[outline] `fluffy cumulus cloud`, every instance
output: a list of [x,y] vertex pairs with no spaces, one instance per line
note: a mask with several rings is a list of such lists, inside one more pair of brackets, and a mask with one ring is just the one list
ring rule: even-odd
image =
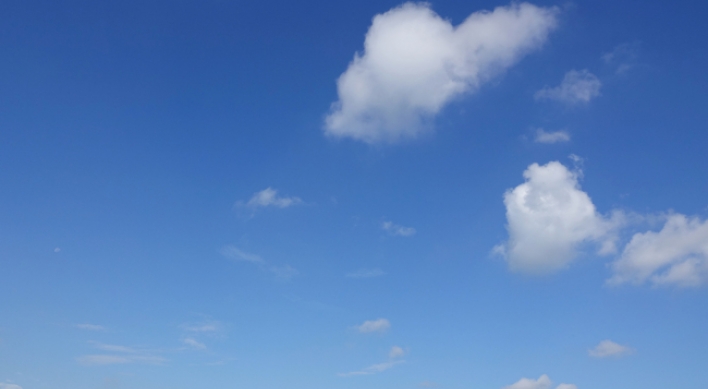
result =
[[475,91],[486,81],[508,69],[524,55],[540,47],[556,24],[557,9],[539,7],[526,3],[514,3],[509,6],[473,13],[461,25],[455,26],[432,11],[427,3],[407,3],[375,17],[365,38],[363,54],[357,53],[347,69],[337,81],[339,100],[334,103],[325,121],[325,134],[335,137],[348,137],[369,143],[391,142],[414,137],[427,128],[430,119],[455,97]]
[[382,318],[374,320],[366,321],[360,325],[355,328],[361,333],[376,333],[374,332],[382,333],[387,331],[391,327],[390,323],[387,319]]
[[536,132],[534,140],[537,143],[541,143],[550,144],[570,141],[570,135],[566,131],[562,131],[548,132],[540,128]]
[[590,356],[598,358],[617,357],[624,356],[632,353],[633,351],[630,347],[618,344],[610,340],[603,340],[594,348],[589,350],[588,352]]
[[550,162],[545,165],[531,164],[523,174],[526,181],[515,188],[507,191],[504,196],[506,211],[509,240],[505,244],[497,246],[494,251],[504,256],[512,270],[540,274],[554,272],[565,267],[576,257],[578,248],[581,244],[590,242],[599,243],[599,253],[606,254],[614,251],[615,230],[621,221],[621,214],[617,213],[613,218],[605,218],[599,214],[590,198],[580,187],[578,182],[579,172],[570,170],[558,162]]
[[571,70],[565,74],[564,78],[559,86],[555,87],[546,87],[540,90],[534,95],[537,100],[549,99],[569,104],[587,103],[596,97],[600,95],[601,82],[595,75],[586,70]]
[[632,283],[639,284],[649,282],[655,285],[672,285],[684,287],[694,287],[702,285],[708,282],[708,221],[695,217],[691,218],[680,214],[671,214],[667,219],[662,229],[657,232],[651,231],[635,234],[624,249],[619,259],[612,264],[614,275],[608,282],[612,284]]
[[[504,387],[503,389],[552,389],[552,382],[548,376],[544,374],[537,379],[523,378],[511,385]],[[577,389],[576,385],[570,384],[565,384],[563,383],[556,386],[556,389]]]

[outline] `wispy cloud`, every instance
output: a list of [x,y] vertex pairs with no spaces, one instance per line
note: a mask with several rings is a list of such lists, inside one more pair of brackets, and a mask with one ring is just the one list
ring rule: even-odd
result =
[[22,387],[16,384],[8,383],[0,383],[0,389],[23,389]]
[[598,358],[617,357],[624,356],[633,353],[633,349],[627,346],[621,345],[614,342],[610,340],[603,340],[594,348],[589,350],[588,352],[590,356]]
[[439,384],[434,382],[428,381],[424,381],[418,384],[419,387],[429,388],[438,387],[439,385]]
[[389,358],[392,359],[400,358],[406,354],[405,350],[398,346],[393,346],[389,352]]
[[637,65],[637,60],[641,46],[640,42],[631,42],[629,43],[624,43],[617,46],[610,52],[605,53],[602,55],[602,59],[607,65],[616,67],[615,74],[621,74],[625,73],[633,68]]
[[184,324],[179,327],[186,332],[194,333],[211,334],[222,334],[225,330],[225,326],[222,322],[214,320],[209,320],[196,323],[190,323]]
[[541,128],[537,129],[534,141],[538,143],[550,144],[570,141],[570,135],[566,131],[562,131],[548,132]]
[[182,343],[194,349],[196,349],[203,350],[207,348],[205,344],[196,340],[196,339],[189,337],[182,339]]
[[236,207],[245,207],[253,209],[269,207],[284,208],[304,203],[299,197],[284,197],[278,196],[278,191],[269,187],[261,191],[257,192],[246,202],[240,201],[236,203]]
[[84,355],[77,358],[77,362],[85,366],[102,365],[127,364],[145,364],[158,365],[163,364],[168,361],[163,357],[155,354],[152,350],[116,345],[105,344],[96,342],[91,342],[96,349],[103,351],[110,352],[110,354],[94,354]]
[[92,324],[85,323],[83,324],[79,324],[75,325],[75,327],[82,330],[93,331],[106,331],[106,329],[104,326]]
[[563,80],[559,86],[555,87],[545,87],[537,92],[534,96],[536,100],[553,100],[568,104],[572,104],[587,103],[600,95],[600,89],[602,84],[596,76],[585,69],[586,70],[572,70],[566,73]]
[[390,235],[406,237],[412,236],[416,233],[416,229],[411,227],[405,227],[394,223],[390,221],[385,221],[381,224],[381,228],[389,233]]
[[391,326],[390,321],[384,318],[378,318],[380,319],[366,321],[355,328],[361,333],[376,333],[374,332],[382,333],[387,331]]
[[243,251],[236,247],[228,245],[220,249],[220,253],[225,257],[238,262],[248,262],[256,265],[263,271],[271,272],[276,277],[282,279],[289,279],[298,275],[299,271],[291,266],[289,265],[272,265],[257,255]]
[[398,364],[406,362],[401,360],[397,360],[395,361],[390,361],[373,365],[370,366],[361,370],[344,373],[340,373],[339,376],[344,377],[358,376],[365,375],[369,375],[383,372],[392,368]]
[[351,273],[346,274],[346,277],[351,278],[370,278],[379,277],[387,274],[377,267],[372,269],[361,269]]

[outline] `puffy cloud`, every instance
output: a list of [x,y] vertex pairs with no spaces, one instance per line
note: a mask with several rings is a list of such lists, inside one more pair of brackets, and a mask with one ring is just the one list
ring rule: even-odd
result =
[[369,143],[394,142],[406,138],[414,138],[428,127],[429,120],[455,97],[476,91],[486,81],[510,67],[524,55],[540,47],[546,40],[549,33],[556,25],[557,8],[541,8],[528,3],[518,3],[488,11],[474,12],[461,25],[455,26],[432,11],[427,3],[406,3],[385,13],[375,16],[365,38],[363,54],[357,53],[347,69],[338,79],[337,85],[339,100],[332,105],[331,111],[325,120],[325,134],[335,137],[348,137]]
[[570,136],[567,132],[563,131],[547,132],[540,128],[536,130],[536,135],[534,141],[537,143],[554,144],[552,143],[566,142],[570,140]]
[[[502,389],[550,389],[552,386],[552,382],[548,376],[544,374],[536,380],[527,378],[523,378],[511,385],[505,387]],[[557,386],[556,385],[556,389],[577,389],[576,385],[562,383]]]
[[559,162],[550,162],[545,165],[531,164],[523,174],[526,182],[506,192],[504,196],[506,211],[509,241],[496,247],[493,251],[504,256],[512,270],[540,274],[554,272],[567,266],[577,255],[578,246],[586,242],[601,243],[600,254],[606,254],[614,251],[614,231],[621,221],[621,214],[617,213],[612,219],[605,218],[598,214],[589,196],[581,190],[578,181],[579,171],[571,171]]
[[601,82],[598,78],[587,70],[571,70],[565,74],[564,78],[560,85],[556,87],[546,87],[538,91],[534,97],[538,100],[546,99],[553,100],[569,104],[587,103],[594,98],[600,95]]
[[642,284],[648,281],[655,285],[674,285],[684,287],[695,287],[705,284],[708,279],[708,222],[696,217],[690,218],[681,214],[671,214],[667,219],[662,229],[657,232],[651,231],[635,234],[624,249],[619,259],[613,263],[612,268],[615,275],[607,282],[614,285],[625,283]]
[[277,191],[269,187],[254,194],[249,201],[244,204],[243,202],[237,202],[236,206],[243,206],[254,209],[273,206],[279,208],[285,208],[303,203],[301,199],[297,197],[280,197],[277,195]]
[[589,350],[589,355],[596,358],[617,357],[626,355],[632,353],[633,351],[630,347],[624,346],[616,343],[610,340],[603,340],[594,348]]
[[16,384],[6,383],[0,383],[0,389],[22,389],[22,387]]
[[370,333],[377,332],[381,333],[387,331],[391,326],[389,320],[382,318],[376,320],[366,321],[355,328],[361,333]]
[[352,278],[370,278],[379,277],[385,275],[385,272],[378,268],[375,268],[371,269],[361,269],[355,272],[349,273],[345,277]]
[[536,380],[527,378],[523,378],[511,385],[505,387],[502,389],[551,389],[552,382],[547,375],[542,375]]
[[416,232],[415,228],[398,225],[390,221],[386,221],[381,224],[382,229],[388,232],[389,234],[397,236],[408,237],[414,235]]
[[389,352],[389,358],[393,359],[401,357],[405,355],[405,352],[401,347],[397,346],[393,346]]

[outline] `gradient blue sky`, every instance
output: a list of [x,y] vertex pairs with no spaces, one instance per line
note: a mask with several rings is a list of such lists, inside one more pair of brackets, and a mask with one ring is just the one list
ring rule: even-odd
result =
[[[546,14],[535,28],[487,14],[496,29],[459,38],[486,42],[480,52],[454,46],[433,73],[459,86],[431,109],[409,102],[428,99],[442,85],[439,77],[426,84],[414,69],[415,62],[438,58],[419,48],[417,38],[398,34],[381,51],[404,47],[422,58],[379,58],[364,45],[373,17],[391,11],[379,20],[383,37],[397,15],[418,14],[421,24],[460,25],[473,12],[518,7],[504,2],[437,1],[400,7],[400,1],[308,2],[158,1],[2,1],[0,7],[0,389],[317,388],[584,389],[705,389],[708,384],[708,294],[708,179],[706,4],[698,1],[535,1],[532,9]],[[383,93],[347,95],[336,80],[351,69],[356,52],[363,70],[352,82]],[[396,86],[372,64],[401,60]],[[352,108],[341,127],[329,125],[339,101]],[[519,42],[503,46],[497,38],[516,28]],[[439,48],[456,39],[442,37],[430,47]],[[500,66],[498,50],[515,57]],[[465,57],[468,62],[456,69],[450,61]],[[538,40],[522,43],[536,29]]]

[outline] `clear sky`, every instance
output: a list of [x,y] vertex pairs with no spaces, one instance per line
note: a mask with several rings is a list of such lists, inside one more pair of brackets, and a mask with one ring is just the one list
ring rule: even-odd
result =
[[656,2],[619,0],[538,1],[531,3],[453,0],[403,4],[397,1],[39,1],[4,0],[0,10],[0,389],[236,388],[379,389],[415,388],[468,389],[705,389],[708,384],[708,173],[708,75],[708,7],[701,1]]

